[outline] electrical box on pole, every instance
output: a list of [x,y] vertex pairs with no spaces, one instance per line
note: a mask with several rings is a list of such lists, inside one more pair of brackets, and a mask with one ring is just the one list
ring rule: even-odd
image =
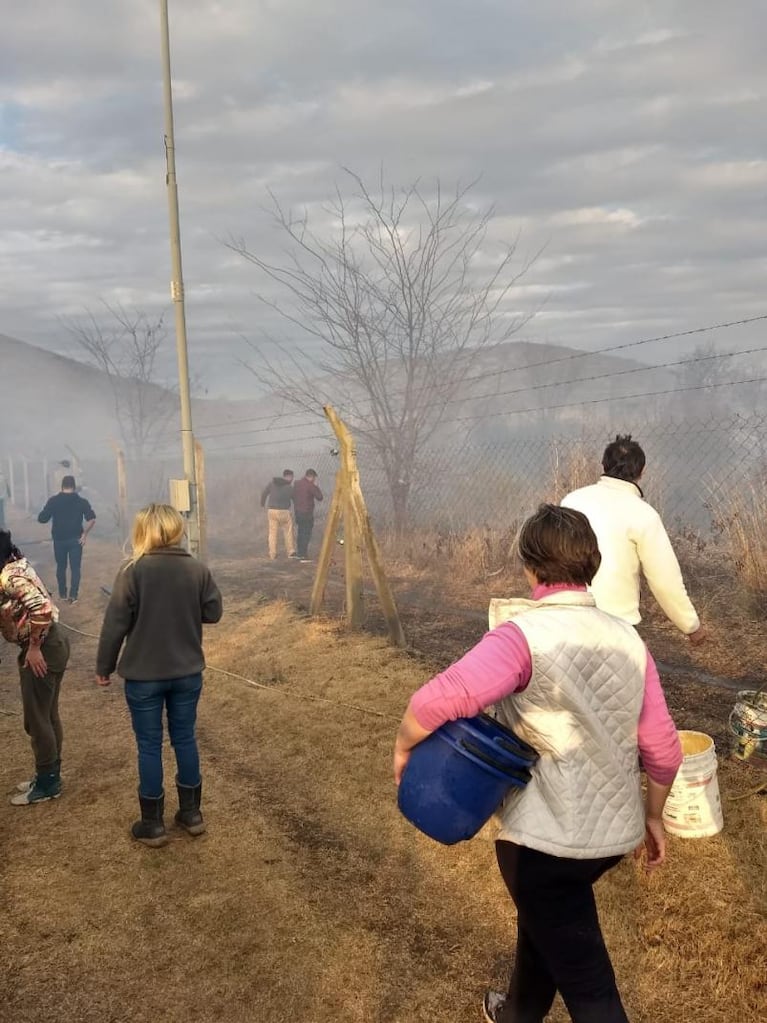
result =
[[187,479],[171,479],[169,482],[169,502],[174,509],[187,516],[191,510],[191,498],[189,482]]

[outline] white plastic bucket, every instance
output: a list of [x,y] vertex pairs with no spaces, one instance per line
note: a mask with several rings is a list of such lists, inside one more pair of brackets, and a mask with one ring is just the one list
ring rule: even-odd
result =
[[679,731],[683,755],[683,761],[664,808],[663,819],[667,831],[671,834],[685,838],[700,838],[713,836],[723,829],[723,818],[717,776],[717,759],[713,739],[704,733],[689,731]]

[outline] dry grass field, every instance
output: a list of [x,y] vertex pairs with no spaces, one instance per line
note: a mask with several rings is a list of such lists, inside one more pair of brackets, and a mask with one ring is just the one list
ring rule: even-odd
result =
[[[265,690],[209,670],[199,715],[208,833],[196,840],[175,831],[168,847],[150,851],[127,836],[136,810],[135,750],[120,683],[101,691],[92,684],[94,641],[76,633],[63,695],[65,794],[56,802],[21,809],[0,803],[0,1020],[7,1023],[457,1023],[480,1019],[480,998],[487,983],[504,981],[513,951],[513,912],[496,871],[490,834],[457,848],[443,849],[420,835],[398,816],[389,758],[396,724],[411,691],[481,632],[481,621],[450,616],[452,603],[482,611],[489,593],[468,579],[466,597],[395,566],[398,581],[422,607],[403,606],[409,636],[422,655],[394,651],[377,635],[345,635],[334,620],[310,621],[295,606],[308,591],[310,568],[243,557],[214,564],[226,598],[226,619],[207,633],[208,663],[255,679]],[[764,776],[722,757],[719,776],[726,824],[723,834],[707,841],[671,840],[668,866],[649,879],[628,860],[597,888],[604,926],[630,1017],[636,1023],[725,1023],[762,1018],[767,1000],[767,799],[753,792]],[[752,619],[743,617],[740,633],[715,620],[715,642],[695,657],[653,614],[646,628],[683,673],[663,677],[679,726],[704,727],[722,739],[732,695],[695,682],[695,670],[746,676],[758,666]],[[6,647],[0,667],[0,791],[7,793],[29,771],[30,755],[22,729],[12,651]],[[114,551],[96,544],[88,550],[83,601],[62,611],[63,621],[85,632],[97,632],[104,603],[97,585],[109,582],[118,562]],[[558,1004],[551,1021],[568,1018]]]

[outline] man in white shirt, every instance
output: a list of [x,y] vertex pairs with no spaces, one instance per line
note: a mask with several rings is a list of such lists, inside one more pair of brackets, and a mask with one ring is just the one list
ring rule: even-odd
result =
[[640,572],[644,575],[655,598],[667,617],[695,646],[705,641],[707,634],[687,593],[678,561],[659,514],[645,501],[639,484],[645,465],[645,455],[640,445],[628,436],[618,436],[605,450],[602,461],[603,474],[597,483],[571,492],[561,501],[562,505],[579,511],[586,515],[596,535],[602,557],[601,566],[590,587],[599,608],[634,625],[640,623]]

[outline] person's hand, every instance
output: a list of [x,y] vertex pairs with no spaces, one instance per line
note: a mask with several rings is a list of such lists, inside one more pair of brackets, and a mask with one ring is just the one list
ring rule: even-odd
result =
[[647,817],[646,822],[645,839],[635,851],[635,858],[639,859],[644,851],[646,855],[645,869],[649,873],[661,866],[665,860],[666,850],[666,838],[662,819]]
[[701,624],[695,632],[688,634],[688,639],[692,646],[699,646],[705,643],[709,638],[709,631],[707,627]]
[[106,687],[111,684],[111,680],[110,676],[103,676],[97,674],[95,677],[96,684],[102,687]]
[[87,534],[83,533],[80,537],[79,539],[79,543],[82,547],[86,544],[87,538]]
[[393,761],[394,779],[396,785],[399,786],[412,751],[411,749],[405,749],[399,740],[395,744]]
[[24,663],[24,667],[29,668],[37,678],[44,678],[48,672],[47,664],[40,648],[30,646],[27,651]]

